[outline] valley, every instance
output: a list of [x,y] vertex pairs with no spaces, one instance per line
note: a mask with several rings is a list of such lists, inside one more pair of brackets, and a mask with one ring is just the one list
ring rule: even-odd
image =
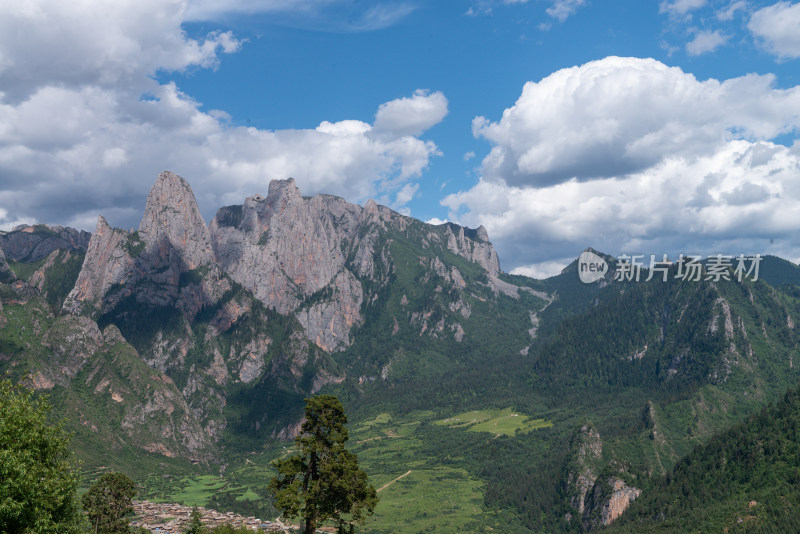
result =
[[613,280],[617,259],[603,254],[610,267],[607,276],[590,285],[579,282],[576,260],[558,275],[542,280],[504,273],[485,229],[426,224],[369,201],[362,207],[329,195],[303,197],[293,180],[272,181],[269,192],[220,209],[208,226],[200,215],[189,182],[172,173],[161,173],[148,196],[138,230],[116,229],[101,215],[91,237],[61,227],[25,226],[0,235],[0,372],[50,398],[56,417],[66,420],[87,484],[107,468],[119,469],[138,481],[141,500],[194,505],[271,520],[278,515],[265,487],[276,472],[271,461],[292,454],[306,397],[321,393],[336,395],[347,409],[349,446],[379,493],[379,504],[360,532],[586,532],[614,523],[631,503],[645,502],[687,457],[797,386],[800,312],[800,267],[779,258],[763,258],[760,281]]

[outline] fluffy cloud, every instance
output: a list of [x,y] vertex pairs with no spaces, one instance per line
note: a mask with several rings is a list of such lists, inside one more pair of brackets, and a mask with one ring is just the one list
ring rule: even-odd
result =
[[431,94],[427,91],[417,90],[413,96],[394,100],[381,105],[376,113],[374,126],[377,133],[387,133],[392,136],[405,135],[418,135],[444,119],[448,111],[448,99],[440,92],[435,92]]
[[[0,29],[0,109],[0,229],[21,221],[58,223],[93,229],[97,213],[104,213],[113,225],[136,226],[146,193],[159,171],[170,169],[189,178],[206,218],[222,205],[241,202],[246,195],[265,191],[270,179],[294,176],[305,194],[332,191],[354,200],[380,195],[396,195],[400,200],[412,189],[404,189],[439,152],[434,143],[416,137],[445,117],[448,102],[442,93],[419,93],[382,105],[375,117],[380,129],[361,121],[322,122],[314,129],[274,131],[232,126],[226,113],[216,110],[202,112],[200,104],[181,92],[174,83],[158,83],[151,75],[159,71],[215,66],[219,53],[235,51],[241,44],[229,33],[210,33],[203,42],[188,38],[181,29],[185,3],[142,0],[99,3],[42,1],[4,4]],[[406,121],[393,114],[403,111]]]
[[712,52],[726,43],[730,38],[730,36],[721,34],[718,30],[713,31],[701,31],[697,32],[694,38],[686,46],[687,53],[692,56],[696,56],[706,53]]
[[149,76],[160,70],[182,70],[192,66],[212,67],[218,62],[218,52],[230,53],[237,50],[240,44],[230,33],[212,32],[202,41],[187,38],[180,27],[186,3],[176,0],[117,0],[113,2],[40,0],[29,2],[2,0],[0,6],[3,15],[0,19],[0,91],[6,100],[19,101],[44,86],[80,87],[85,86],[145,88]]
[[449,219],[472,226],[485,225],[502,258],[513,258],[504,268],[530,274],[550,274],[589,245],[611,253],[746,253],[770,251],[793,259],[800,248],[800,224],[796,216],[800,207],[800,141],[790,148],[769,141],[779,134],[795,131],[800,125],[800,88],[775,89],[773,77],[751,75],[721,82],[714,80],[698,81],[691,75],[652,60],[610,58],[554,73],[538,83],[528,82],[517,102],[494,124],[481,116],[474,121],[474,133],[495,145],[483,162],[481,181],[471,189],[447,196],[442,203],[449,208]]
[[483,176],[490,181],[502,180],[511,185],[545,186],[573,179],[580,181],[628,174],[647,168],[672,155],[698,155],[707,153],[722,142],[732,138],[769,139],[800,126],[800,87],[784,90],[775,88],[773,75],[749,75],[720,82],[716,80],[699,81],[679,68],[669,67],[653,59],[609,58],[558,71],[538,82],[527,82],[514,106],[505,110],[497,123],[480,116],[473,120],[473,133],[488,140],[494,146],[483,162]]
[[521,273],[542,272],[562,264],[554,259],[576,256],[587,245],[614,254],[627,253],[747,253],[768,251],[792,258],[800,246],[796,213],[800,210],[800,145],[790,148],[770,143],[739,140],[726,143],[713,153],[696,158],[671,157],[646,170],[628,175],[582,183],[575,180],[542,188],[520,187],[484,180],[470,190],[449,196],[442,202],[452,210],[450,217],[473,227],[483,223],[503,257],[516,259],[516,264],[503,266]]
[[753,34],[762,41],[769,50],[780,58],[795,58],[800,57],[800,4],[792,4],[783,0],[771,6],[766,7],[754,12],[747,26]]

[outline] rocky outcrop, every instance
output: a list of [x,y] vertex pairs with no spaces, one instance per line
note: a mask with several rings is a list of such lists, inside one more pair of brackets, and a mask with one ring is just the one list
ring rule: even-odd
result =
[[[247,198],[242,206],[230,206],[220,209],[209,227],[216,257],[222,269],[268,307],[284,314],[295,314],[305,330],[308,339],[325,351],[341,350],[349,346],[351,329],[363,321],[362,307],[377,295],[366,295],[364,283],[381,283],[389,275],[393,261],[389,254],[390,232],[407,232],[411,224],[421,224],[370,200],[362,207],[333,196],[323,195],[307,198],[302,196],[293,179],[271,181],[267,197],[256,195]],[[518,288],[495,279],[500,270],[497,256],[484,229],[471,230],[449,223],[443,230],[428,226],[429,235],[446,250],[486,268],[491,283],[505,291],[517,293]],[[428,265],[448,283],[460,290],[467,286],[459,269],[434,256]],[[455,338],[464,338],[459,326],[453,326]],[[469,317],[469,305],[463,305],[464,316]]]
[[574,434],[570,444],[570,448],[566,471],[566,492],[571,506],[576,513],[570,513],[564,518],[567,522],[576,521],[582,530],[587,532],[602,526],[607,526],[623,513],[629,504],[641,494],[641,490],[627,484],[623,478],[625,470],[614,461],[607,463],[603,462],[603,444],[599,433],[590,422],[586,421]]
[[570,458],[566,483],[571,506],[582,516],[585,510],[585,501],[587,493],[592,489],[598,476],[599,466],[602,459],[602,443],[599,433],[590,422],[585,422],[574,435],[570,444]]
[[103,336],[96,323],[87,317],[67,315],[58,319],[52,328],[45,333],[42,340],[42,345],[49,348],[51,352],[48,368],[51,373],[49,377],[52,382],[65,386],[80,373],[93,355],[99,351],[104,342]]
[[[133,295],[138,302],[155,306],[176,305],[192,315],[204,306],[212,302],[229,288],[214,259],[209,232],[203,220],[190,186],[179,176],[169,172],[160,173],[148,196],[144,216],[137,232],[130,232],[111,228],[103,217],[99,217],[95,233],[90,241],[83,267],[74,288],[65,301],[64,309],[71,313],[103,313],[112,309],[124,298]],[[185,290],[181,283],[181,274],[204,268],[202,274],[194,278],[194,287]]]
[[[207,284],[197,283],[197,291],[186,295],[190,302],[181,304],[191,310],[195,310],[215,300],[225,289],[214,291],[216,284],[223,277],[215,262],[208,229],[201,215],[191,188],[183,178],[171,172],[164,172],[159,175],[148,196],[143,217],[136,236],[143,244],[141,253],[136,260],[137,278],[148,281],[136,289],[136,301],[157,306],[171,305],[179,299],[182,273],[204,268],[197,278],[198,283],[204,278]],[[217,294],[204,296],[209,292]]]
[[28,282],[31,286],[36,288],[40,292],[44,291],[44,286],[46,279],[46,272],[55,264],[57,260],[61,259],[66,261],[70,258],[68,251],[65,258],[60,258],[61,255],[59,250],[58,250],[51,253],[47,258],[42,266],[32,274]]
[[144,214],[138,229],[139,236],[146,245],[142,256],[149,255],[150,259],[161,266],[173,263],[177,263],[181,271],[193,270],[201,266],[215,263],[209,232],[200,212],[191,188],[185,180],[176,174],[169,172],[162,172],[148,194]]
[[285,314],[295,310],[306,298],[330,284],[344,266],[349,243],[356,231],[361,208],[336,197],[321,195],[308,199],[302,197],[293,179],[271,181],[267,197],[257,195],[247,198],[243,206],[231,206],[220,209],[210,225],[212,240],[219,264],[233,279],[248,289],[267,306]]
[[87,250],[91,235],[87,232],[66,227],[39,224],[34,226],[24,225],[17,226],[10,232],[0,232],[0,247],[4,250],[7,257],[15,261],[28,262],[35,262],[47,257],[55,250],[69,250],[83,252]]
[[487,271],[490,276],[495,276],[500,272],[499,260],[495,250],[489,241],[486,229],[482,226],[475,230],[471,230],[451,223],[447,223],[446,233],[447,245],[448,250],[471,261],[480,265]]
[[598,477],[591,491],[586,497],[585,509],[583,514],[582,527],[585,531],[590,531],[602,526],[608,526],[622,514],[633,501],[641,495],[641,490],[629,485],[619,477],[612,475]]

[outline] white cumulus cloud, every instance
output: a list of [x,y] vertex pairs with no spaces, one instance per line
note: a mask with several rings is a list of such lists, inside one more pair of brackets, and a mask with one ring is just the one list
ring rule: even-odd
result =
[[785,0],[758,10],[752,16],[748,24],[749,30],[759,39],[763,42],[767,49],[781,58],[795,58],[800,57],[800,3],[793,4]]
[[686,45],[687,53],[692,56],[700,55],[712,52],[726,43],[731,36],[722,34],[718,30],[710,31],[706,30],[697,32],[694,38]]
[[382,104],[375,115],[375,132],[380,133],[388,133],[394,136],[411,135],[418,135],[444,119],[448,112],[448,101],[442,92],[430,93],[424,90],[417,90],[412,96],[398,99]]
[[560,70],[538,82],[527,82],[517,103],[505,110],[497,123],[481,116],[473,120],[473,134],[489,141],[494,146],[482,164],[483,176],[489,180],[501,180],[511,185],[543,186],[574,179],[580,181],[628,174],[651,166],[671,155],[697,155],[706,153],[730,138],[769,139],[800,127],[800,86],[785,90],[775,88],[773,75],[749,75],[720,82],[713,79],[702,81],[676,67],[669,67],[653,59],[609,57],[577,67]]
[[218,61],[218,54],[235,52],[241,46],[231,33],[210,32],[204,40],[188,39],[181,28],[186,3],[176,0],[117,0],[113,2],[40,0],[22,2],[9,0],[1,0],[0,8],[0,88],[6,99],[19,100],[44,86],[79,87],[87,85],[106,87],[132,86],[139,89],[147,85],[148,77],[161,70],[174,71],[194,66],[213,67]]
[[483,180],[470,190],[447,196],[443,202],[451,211],[449,218],[470,226],[484,225],[502,258],[513,258],[512,263],[503,268],[529,275],[549,262],[561,266],[564,257],[576,257],[587,245],[612,254],[629,253],[676,254],[681,252],[702,254],[771,252],[787,257],[796,257],[800,244],[800,223],[796,216],[800,206],[800,146],[789,148],[768,142],[736,140],[723,144],[714,152],[695,158],[673,156],[652,167],[629,175],[586,182],[571,181],[540,188],[514,186]]
[[800,127],[800,87],[777,89],[773,75],[750,75],[734,79],[701,81],[680,69],[670,68],[654,60],[613,57],[554,73],[539,82],[527,82],[519,99],[494,123],[480,116],[474,120],[474,133],[494,145],[482,164],[480,181],[474,187],[447,196],[441,203],[449,208],[448,219],[470,226],[485,225],[506,269],[523,274],[548,275],[588,245],[610,253],[773,253],[794,259],[800,249],[800,224],[795,214],[800,206],[800,140],[790,148],[770,141],[779,134],[796,133]]

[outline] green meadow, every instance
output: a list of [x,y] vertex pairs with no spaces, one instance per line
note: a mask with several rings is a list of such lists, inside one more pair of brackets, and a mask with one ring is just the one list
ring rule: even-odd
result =
[[454,428],[463,429],[475,432],[487,432],[496,435],[512,436],[518,433],[526,433],[537,429],[551,427],[552,422],[541,419],[536,419],[515,411],[510,408],[500,410],[494,409],[477,410],[466,412],[448,418],[435,421],[435,424]]
[[[444,431],[456,444],[460,441],[457,435],[464,431],[489,433],[486,439],[491,440],[499,436],[508,436],[511,440],[515,435],[551,426],[550,422],[533,418],[509,409],[487,409],[462,413],[446,419],[431,411],[418,411],[399,417],[386,412],[369,419],[349,424],[350,437],[348,448],[358,456],[360,465],[368,474],[380,500],[373,516],[358,531],[366,533],[466,532],[483,532],[502,527],[504,521],[484,505],[486,482],[474,474],[466,460],[459,456],[457,448],[437,455],[433,429],[439,436]],[[156,501],[213,507],[222,502],[241,514],[243,504],[256,515],[267,518],[266,510],[272,508],[265,487],[276,472],[271,464],[273,460],[295,453],[292,443],[282,445],[244,455],[228,466],[223,474],[172,477],[164,474],[149,477],[143,484],[143,497]]]

